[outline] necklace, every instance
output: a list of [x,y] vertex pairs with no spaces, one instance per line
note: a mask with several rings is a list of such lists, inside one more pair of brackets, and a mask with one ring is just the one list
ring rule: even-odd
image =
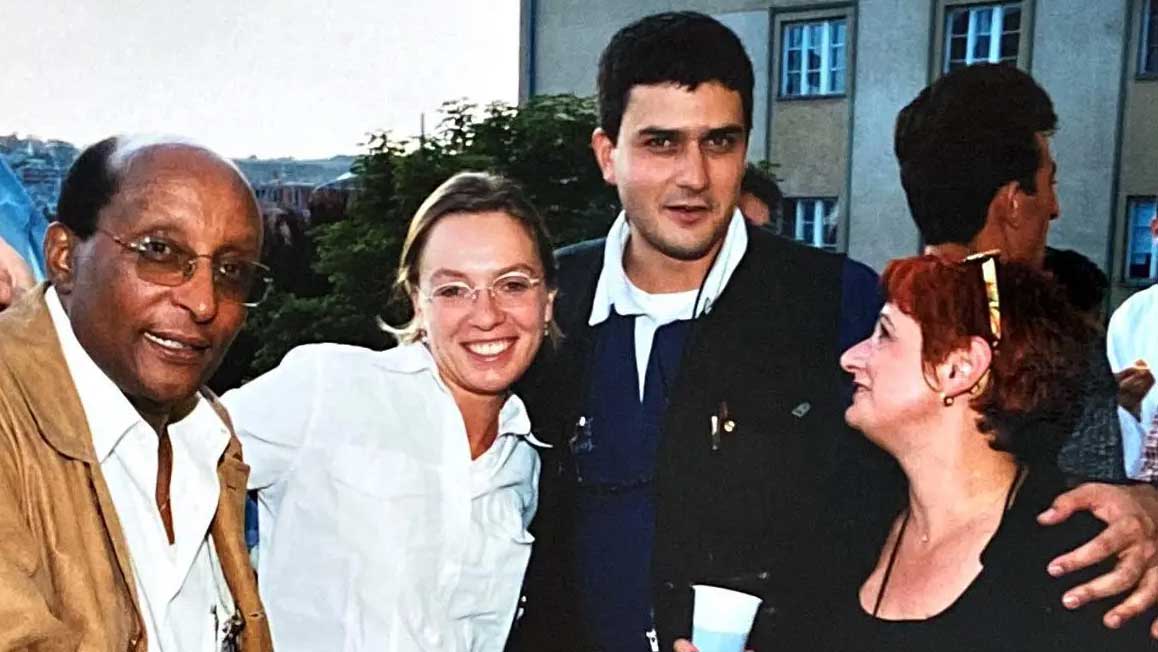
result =
[[[910,519],[911,511],[907,507],[887,563],[884,575],[876,597],[872,613],[873,618],[877,617],[889,581]],[[1003,513],[1010,508],[1015,490],[1025,470],[1023,466],[1019,464],[1013,480],[1008,489],[1004,502]],[[922,543],[928,543],[929,537],[927,533],[921,536]]]

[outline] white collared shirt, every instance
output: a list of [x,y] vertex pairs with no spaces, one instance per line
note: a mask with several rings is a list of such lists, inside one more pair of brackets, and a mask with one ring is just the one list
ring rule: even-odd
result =
[[251,469],[250,488],[259,490],[259,581],[276,648],[281,651],[501,652],[512,625],[533,540],[527,529],[537,505],[539,458],[522,401],[512,395],[500,409],[499,436],[487,452],[473,461],[461,412],[439,375],[429,351],[421,344],[404,345],[384,352],[332,344],[302,346],[290,352],[278,368],[225,395]]
[[158,437],[119,389],[95,363],[79,343],[54,288],[47,289],[46,301],[61,348],[91,431],[95,453],[116,510],[129,551],[149,648],[153,652],[216,652],[220,645],[219,631],[234,608],[208,533],[221,491],[216,466],[229,441],[229,430],[208,403],[200,398],[192,413],[168,426],[173,453],[171,503],[175,540],[170,546],[155,499],[158,458]]
[[[1154,375],[1158,377],[1158,285],[1130,296],[1112,315],[1107,331],[1107,354],[1111,368],[1115,373],[1134,364],[1139,359],[1145,360]],[[1136,477],[1142,469],[1142,448],[1146,434],[1158,411],[1158,384],[1143,397],[1140,421],[1119,405],[1118,412],[1122,435],[1127,476]]]
[[675,293],[657,294],[648,293],[635,286],[627,276],[623,266],[623,259],[630,233],[630,227],[625,213],[621,212],[612,225],[605,241],[603,265],[597,283],[589,323],[593,327],[608,319],[613,308],[621,316],[635,316],[635,346],[639,393],[642,401],[647,368],[655,332],[662,326],[680,320],[693,318],[693,304],[700,293],[696,316],[710,312],[713,303],[723,291],[747,249],[748,239],[745,221],[739,210],[735,208],[719,253],[703,284],[702,295],[698,289]]

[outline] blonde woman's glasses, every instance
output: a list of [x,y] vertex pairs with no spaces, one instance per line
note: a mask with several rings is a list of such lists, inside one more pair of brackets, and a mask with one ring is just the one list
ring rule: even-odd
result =
[[534,300],[536,288],[543,282],[542,278],[519,273],[509,273],[496,278],[488,285],[481,287],[474,287],[463,281],[451,281],[434,286],[428,293],[420,289],[419,293],[426,301],[444,309],[464,309],[473,306],[483,291],[488,292],[492,300],[499,308],[508,309],[523,307]]

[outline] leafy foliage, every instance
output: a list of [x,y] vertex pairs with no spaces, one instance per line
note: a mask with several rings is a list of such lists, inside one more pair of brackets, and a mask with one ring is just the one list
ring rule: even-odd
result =
[[212,385],[221,391],[274,367],[292,347],[309,342],[334,342],[381,348],[393,343],[377,326],[377,317],[394,324],[405,322],[409,312],[404,301],[392,301],[394,274],[409,220],[424,198],[449,176],[463,170],[490,170],[518,181],[544,217],[557,246],[604,235],[618,207],[614,189],[604,183],[590,151],[590,133],[598,121],[593,101],[568,95],[539,96],[518,107],[497,103],[483,107],[461,100],[444,103],[439,124],[432,134],[408,141],[395,139],[387,132],[372,135],[353,167],[361,184],[346,218],[311,225],[309,235],[311,278],[280,285],[261,307],[251,311],[250,320]]

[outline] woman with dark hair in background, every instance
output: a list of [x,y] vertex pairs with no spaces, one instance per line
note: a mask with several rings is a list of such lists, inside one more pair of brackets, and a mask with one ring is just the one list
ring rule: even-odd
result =
[[[990,253],[954,265],[931,255],[894,261],[881,277],[887,300],[873,335],[845,352],[841,365],[852,374],[856,392],[845,419],[898,461],[908,480],[908,495],[866,539],[861,587],[839,597],[832,650],[1136,650],[1145,648],[1147,617],[1127,623],[1128,631],[1109,631],[1100,624],[1104,608],[1096,604],[1071,612],[1060,607],[1063,590],[1084,578],[1052,579],[1043,571],[1055,556],[1092,538],[1104,526],[1088,514],[1077,514],[1061,525],[1041,527],[1034,518],[1068,487],[1052,462],[1080,413],[1080,395],[1086,370],[1090,324],[1071,310],[1063,293],[1049,278],[1025,265],[1001,263]],[[1090,578],[1103,571],[1093,567],[1082,574]]]
[[394,332],[401,345],[385,352],[330,344],[302,346],[290,352],[279,367],[225,396],[251,467],[250,488],[258,491],[260,511],[259,577],[277,650],[313,652],[324,650],[451,651],[502,650],[512,625],[533,537],[526,530],[536,510],[539,460],[525,408],[509,388],[524,373],[551,329],[556,269],[542,219],[513,184],[491,174],[461,173],[444,182],[416,211],[404,244],[396,284],[413,307],[414,319]]

